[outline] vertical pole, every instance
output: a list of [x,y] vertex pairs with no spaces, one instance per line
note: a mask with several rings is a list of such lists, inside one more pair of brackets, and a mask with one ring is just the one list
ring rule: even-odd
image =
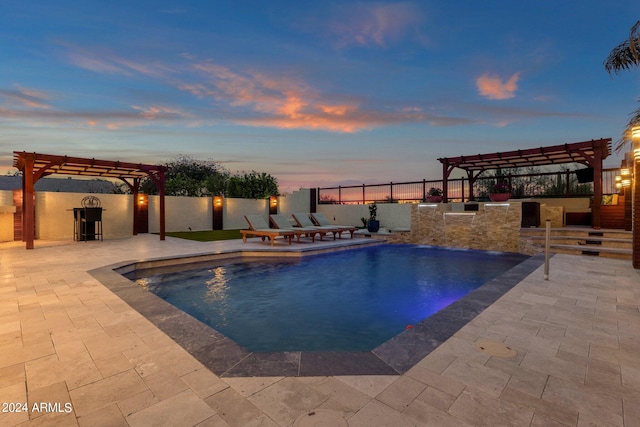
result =
[[449,173],[448,168],[448,164],[446,160],[445,160],[441,163],[443,163],[443,202],[446,203],[448,202],[448,179]]
[[592,219],[592,225],[594,229],[601,229],[601,216],[602,194],[602,175],[603,149],[599,145],[594,151],[594,163],[592,166],[594,170],[593,190]]
[[366,201],[365,192],[365,184],[363,184],[362,187],[362,202],[364,205]]
[[139,202],[138,198],[139,196],[139,184],[140,178],[133,178],[133,184],[131,187],[133,198],[133,228],[132,232],[134,236],[138,234],[138,224]]
[[390,202],[393,202],[393,184],[394,183],[390,182]]
[[26,153],[25,158],[23,174],[23,232],[24,240],[26,243],[26,249],[34,249],[34,228],[35,224],[34,199],[34,180],[33,171],[35,159],[34,154]]
[[474,188],[474,186],[476,179],[472,170],[468,170],[467,172],[469,183],[469,201],[475,201]]
[[160,230],[160,240],[165,240],[165,232],[166,234],[165,225],[165,174],[164,169],[161,169],[158,174],[159,184],[159,189],[158,187],[159,192],[160,204],[160,222],[159,226]]
[[551,220],[547,219],[546,221],[545,238],[545,257],[544,276],[544,280],[549,280],[549,256],[550,248],[551,226]]
[[426,179],[423,179],[422,194],[422,201],[426,201]]
[[632,264],[635,269],[640,269],[640,181],[640,126],[636,126],[632,128],[632,144],[633,153],[632,160],[633,164],[632,193]]

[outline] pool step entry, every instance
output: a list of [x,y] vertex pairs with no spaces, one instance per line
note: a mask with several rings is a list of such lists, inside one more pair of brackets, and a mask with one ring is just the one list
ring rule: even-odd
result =
[[[550,248],[553,253],[560,253],[593,256],[631,260],[632,252],[632,235],[630,231],[611,229],[595,230],[584,227],[551,228],[551,243]],[[545,228],[522,228],[520,233],[521,239],[529,240],[532,246],[538,249],[543,249],[545,241]]]

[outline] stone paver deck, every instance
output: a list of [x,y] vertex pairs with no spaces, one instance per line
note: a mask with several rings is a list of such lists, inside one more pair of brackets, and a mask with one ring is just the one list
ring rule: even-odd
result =
[[[359,376],[219,378],[187,352],[88,273],[91,269],[128,260],[243,248],[242,241],[201,243],[169,238],[164,243],[149,234],[128,239],[99,242],[36,242],[36,250],[26,251],[21,243],[1,243],[0,251],[0,425],[173,426],[291,426],[338,416],[353,426],[458,426],[462,425],[569,426],[640,426],[640,273],[627,261],[563,255],[552,257],[550,281],[545,281],[540,267],[403,375]],[[499,342],[518,352],[514,358],[491,356],[490,347]],[[253,241],[243,246],[260,249],[266,245]]]

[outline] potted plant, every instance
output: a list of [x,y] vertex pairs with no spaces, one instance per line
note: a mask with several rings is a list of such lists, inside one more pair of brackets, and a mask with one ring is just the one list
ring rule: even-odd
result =
[[439,188],[431,187],[428,192],[427,201],[433,203],[438,203],[442,202],[443,191]]
[[375,232],[379,231],[380,223],[377,219],[376,221],[377,209],[377,205],[375,201],[374,203],[370,204],[369,207],[369,212],[370,216],[368,221],[367,222],[367,230],[370,232]]
[[499,182],[494,185],[489,195],[490,200],[494,202],[503,202],[509,200],[511,196],[511,187],[505,182]]

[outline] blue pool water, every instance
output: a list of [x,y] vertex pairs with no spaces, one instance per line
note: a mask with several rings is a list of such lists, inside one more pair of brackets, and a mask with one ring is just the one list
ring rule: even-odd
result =
[[384,245],[293,259],[260,259],[253,261],[229,261],[206,268],[154,275],[137,279],[137,283],[254,352],[311,351],[369,351],[401,332],[408,326],[419,322],[526,259],[523,255],[447,249],[409,245]]

